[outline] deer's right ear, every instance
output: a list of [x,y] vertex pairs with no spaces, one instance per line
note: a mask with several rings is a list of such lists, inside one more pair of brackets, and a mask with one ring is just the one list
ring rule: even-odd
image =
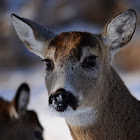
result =
[[47,48],[47,47],[50,42],[56,35],[47,29],[39,25],[34,22],[24,18],[18,17],[17,15],[13,14],[11,15],[13,22],[13,24],[18,35],[21,40],[28,49],[32,52],[39,56],[43,59],[44,59],[45,55],[44,53]]

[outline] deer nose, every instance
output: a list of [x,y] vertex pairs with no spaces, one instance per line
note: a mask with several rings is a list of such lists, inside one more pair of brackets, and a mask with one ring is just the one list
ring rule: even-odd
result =
[[51,94],[49,98],[49,105],[53,107],[56,111],[60,112],[64,112],[66,110],[68,106],[72,107],[75,111],[76,108],[78,103],[76,98],[69,92],[68,92],[64,89],[58,89],[55,93]]

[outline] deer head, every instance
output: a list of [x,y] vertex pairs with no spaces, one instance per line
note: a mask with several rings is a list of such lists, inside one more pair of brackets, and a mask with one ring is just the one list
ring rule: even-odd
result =
[[107,79],[112,75],[111,72],[112,66],[111,68],[110,62],[112,59],[114,54],[125,46],[129,42],[133,35],[135,29],[136,23],[136,14],[134,10],[130,9],[120,14],[111,20],[105,27],[101,34],[93,34],[86,32],[78,32],[74,31],[70,32],[62,32],[61,34],[57,35],[53,33],[47,29],[27,19],[19,17],[13,14],[12,13],[12,18],[14,26],[18,35],[21,40],[30,51],[41,57],[46,64],[46,78],[45,78],[47,90],[49,95],[49,104],[52,109],[56,112],[61,115],[70,115],[75,114],[80,112],[84,112],[93,108],[103,101],[107,95],[106,86],[110,81]]
[[31,110],[27,110],[27,106],[29,102],[29,98],[30,90],[27,84],[23,83],[18,89],[15,97],[12,102],[5,101],[4,99],[0,98],[0,138],[2,140],[18,140],[16,139],[25,140],[43,140],[43,135],[42,137],[43,129],[40,123],[39,122],[37,114],[33,111]]

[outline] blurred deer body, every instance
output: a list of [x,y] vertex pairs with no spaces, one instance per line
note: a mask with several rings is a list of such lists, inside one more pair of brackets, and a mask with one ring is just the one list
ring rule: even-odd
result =
[[13,14],[12,17],[14,26],[20,39],[29,50],[41,57],[46,64],[46,85],[49,96],[49,107],[57,114],[64,117],[69,127],[74,140],[136,140],[140,139],[140,102],[135,99],[130,93],[119,76],[112,67],[110,63],[115,53],[125,46],[129,42],[133,35],[136,24],[136,14],[134,10],[130,9],[125,11],[114,18],[106,25],[102,33],[97,35],[85,32],[64,32],[58,35],[53,33],[47,29],[29,20],[17,16]]
[[12,102],[5,101],[4,99],[0,98],[0,140],[39,140],[43,140],[43,135],[42,137],[43,129],[39,122],[37,115],[34,111],[30,111],[25,108],[27,107],[29,100],[29,88],[27,84],[22,84],[19,88],[15,97]]

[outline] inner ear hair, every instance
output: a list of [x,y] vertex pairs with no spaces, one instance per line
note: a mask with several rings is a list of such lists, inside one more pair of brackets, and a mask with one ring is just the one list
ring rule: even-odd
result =
[[132,37],[136,27],[136,12],[132,9],[128,9],[130,10],[127,10],[123,12],[111,20],[105,27],[102,33],[102,37],[103,41],[105,44],[106,45],[110,47],[110,50],[113,55],[115,53],[123,47],[129,42]]
[[18,16],[14,14],[11,15],[13,22],[13,24],[18,35],[20,39],[29,50],[39,56],[43,59],[44,57],[44,52],[48,46],[50,42],[56,35],[52,32],[44,27],[32,21]]

